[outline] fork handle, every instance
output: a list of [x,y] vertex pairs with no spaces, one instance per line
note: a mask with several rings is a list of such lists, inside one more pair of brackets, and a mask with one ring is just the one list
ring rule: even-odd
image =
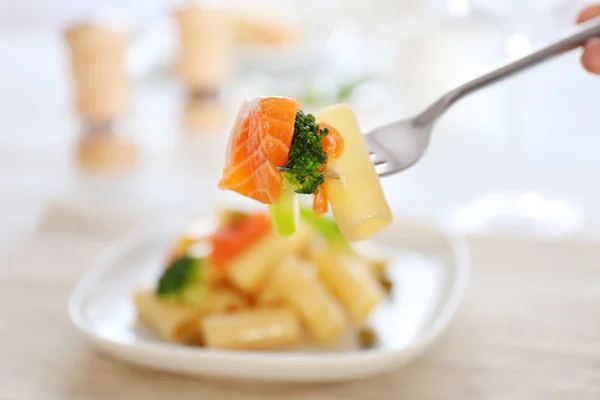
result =
[[415,124],[422,125],[431,125],[451,106],[456,102],[465,96],[514,74],[520,72],[584,44],[587,40],[600,35],[600,18],[596,18],[579,25],[574,28],[561,38],[550,43],[526,55],[503,64],[465,83],[449,92],[418,116],[415,119]]

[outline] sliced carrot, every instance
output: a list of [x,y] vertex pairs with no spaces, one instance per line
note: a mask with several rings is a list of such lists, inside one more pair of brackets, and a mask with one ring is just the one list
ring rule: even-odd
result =
[[321,185],[318,190],[318,192],[314,195],[312,208],[314,212],[318,217],[328,212],[328,199],[327,194],[325,189],[325,185]]
[[225,268],[231,261],[242,253],[255,242],[273,229],[269,216],[261,213],[249,215],[242,221],[234,225],[224,227],[217,231],[211,238],[213,251],[211,257],[213,264],[218,268]]
[[342,154],[344,147],[344,142],[343,138],[339,132],[332,126],[326,123],[322,122],[318,122],[319,128],[327,128],[329,131],[328,135],[323,138],[321,142],[323,149],[326,153],[328,157],[338,158]]
[[[337,158],[342,154],[344,147],[344,140],[340,133],[332,126],[323,122],[317,122],[317,123],[321,129],[326,128],[330,131],[321,141],[323,149],[327,155],[327,157]],[[312,208],[316,215],[320,216],[327,213],[329,200],[325,189],[325,185],[321,185],[313,198],[313,206]]]

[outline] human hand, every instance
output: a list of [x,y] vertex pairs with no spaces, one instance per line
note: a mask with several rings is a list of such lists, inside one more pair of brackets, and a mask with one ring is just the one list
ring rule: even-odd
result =
[[[584,51],[581,56],[581,65],[589,72],[600,75],[600,38],[594,38],[588,41],[587,41],[584,47]],[[589,6],[582,10],[577,19],[578,24],[597,17],[600,17],[600,4],[599,4]]]

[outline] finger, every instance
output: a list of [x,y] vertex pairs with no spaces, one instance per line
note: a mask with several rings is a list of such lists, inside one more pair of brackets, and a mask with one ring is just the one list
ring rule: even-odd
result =
[[600,38],[595,38],[588,41],[585,46],[584,51],[581,57],[581,63],[585,69],[589,72],[596,74],[600,74]]
[[600,4],[595,4],[597,5],[591,5],[583,9],[580,13],[577,18],[577,24],[580,24],[584,22],[594,18],[600,16]]
[[[577,24],[580,24],[596,17],[600,16],[600,4],[595,4],[597,5],[592,5],[588,6],[581,11],[577,17]],[[558,53],[558,54],[562,54],[568,52],[577,48],[582,45],[574,45],[565,50]]]

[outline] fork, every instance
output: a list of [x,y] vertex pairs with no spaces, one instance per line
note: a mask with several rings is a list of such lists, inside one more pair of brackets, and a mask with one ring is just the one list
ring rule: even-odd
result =
[[466,96],[521,71],[582,45],[588,40],[596,36],[600,36],[600,17],[577,26],[562,37],[524,56],[508,62],[449,91],[422,112],[408,119],[393,123],[374,130],[366,134],[365,138],[370,155],[379,176],[384,177],[406,170],[417,163],[425,154],[429,146],[434,125],[439,118],[456,102]]

